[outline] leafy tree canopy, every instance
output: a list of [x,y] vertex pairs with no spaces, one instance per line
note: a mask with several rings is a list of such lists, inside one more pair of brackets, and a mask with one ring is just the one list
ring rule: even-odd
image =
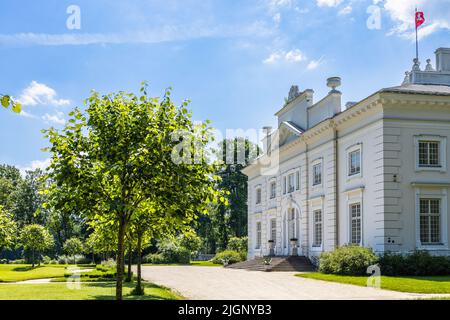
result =
[[16,240],[17,229],[17,225],[13,219],[10,213],[5,210],[0,205],[0,250],[7,248],[8,249],[12,248]]
[[95,92],[86,100],[87,107],[85,113],[77,108],[69,114],[70,118],[65,128],[61,132],[53,128],[44,131],[51,144],[52,160],[49,173],[52,183],[46,191],[50,198],[48,203],[57,210],[64,208],[76,210],[89,220],[111,226],[113,230],[117,230],[117,278],[116,295],[117,299],[122,299],[122,283],[124,264],[124,242],[127,229],[138,212],[150,214],[156,212],[144,207],[154,205],[162,214],[161,223],[153,227],[163,229],[171,225],[189,224],[196,220],[199,213],[205,211],[205,207],[209,202],[226,201],[217,189],[218,178],[214,175],[215,166],[203,158],[194,157],[212,140],[211,129],[206,122],[197,126],[191,119],[191,112],[187,109],[188,101],[178,107],[171,101],[171,91],[167,90],[162,98],[152,98],[147,95],[147,87],[144,82],[140,96],[123,92],[101,96]]
[[4,95],[0,94],[0,102],[3,107],[7,108],[11,107],[12,111],[16,113],[20,113],[21,111],[21,106],[20,102],[16,101],[13,99],[8,95]]

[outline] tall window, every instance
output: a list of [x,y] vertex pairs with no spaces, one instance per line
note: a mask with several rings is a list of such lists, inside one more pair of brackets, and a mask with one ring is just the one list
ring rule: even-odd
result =
[[359,149],[349,153],[349,168],[348,173],[349,171],[349,176],[355,175],[360,173],[361,171],[361,150]]
[[441,241],[440,215],[441,207],[441,199],[420,199],[420,239],[422,244],[439,244]]
[[294,178],[294,174],[290,174],[288,177],[288,191],[289,193],[293,192],[295,187],[294,185],[295,183]]
[[323,236],[322,231],[322,210],[315,210],[313,213],[313,246],[316,247],[320,247],[322,244],[322,240]]
[[355,244],[360,245],[361,243],[361,204],[359,203],[355,203],[350,205],[350,207],[351,229],[350,240],[351,244]]
[[270,228],[271,228],[270,230],[271,240],[276,241],[276,219],[271,219],[270,224]]
[[313,165],[313,185],[320,185],[322,182],[322,164],[320,163]]
[[296,190],[300,190],[300,171],[297,171],[296,174]]
[[276,198],[276,182],[274,181],[270,183],[270,198],[272,199]]
[[419,141],[419,167],[441,167],[440,160],[440,141]]
[[286,190],[287,186],[286,178],[284,175],[283,180],[283,194],[286,194]]
[[261,222],[257,222],[256,225],[256,247],[257,249],[261,248],[262,239],[262,235],[261,233],[262,231],[261,226]]
[[256,204],[261,204],[262,197],[261,196],[261,188],[257,188],[256,191]]

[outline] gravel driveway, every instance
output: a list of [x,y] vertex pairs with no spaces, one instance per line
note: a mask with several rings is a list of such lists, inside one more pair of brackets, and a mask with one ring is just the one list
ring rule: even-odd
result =
[[229,269],[218,267],[172,266],[147,266],[142,269],[144,279],[157,284],[171,288],[188,299],[201,300],[209,299],[214,300],[311,300],[348,299],[367,299],[371,300],[390,299],[414,299],[431,296],[397,292],[315,280],[295,277],[293,272],[263,272]]

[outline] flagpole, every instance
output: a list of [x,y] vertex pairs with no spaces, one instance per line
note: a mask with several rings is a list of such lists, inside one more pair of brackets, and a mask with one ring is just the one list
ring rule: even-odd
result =
[[419,59],[419,55],[418,40],[418,30],[416,21],[417,17],[417,8],[416,6],[415,13],[416,11],[415,19],[415,23],[416,39],[416,57],[417,61]]

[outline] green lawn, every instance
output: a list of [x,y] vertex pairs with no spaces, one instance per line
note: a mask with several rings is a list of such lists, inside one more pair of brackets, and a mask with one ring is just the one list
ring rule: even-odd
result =
[[20,265],[6,264],[0,264],[0,282],[14,282],[28,280],[47,278],[52,278],[61,277],[65,275],[67,265],[43,265],[32,268],[31,265],[19,264]]
[[[115,283],[111,282],[109,283],[81,283],[81,289],[69,289],[65,283],[39,284],[0,284],[0,300],[111,300],[115,299]],[[130,292],[134,288],[134,284],[125,284],[123,288],[124,300],[176,300],[183,298],[167,289],[151,284],[145,283],[145,296],[129,296]]]
[[[399,277],[381,276],[381,288],[383,289],[404,292],[430,294],[450,294],[450,276],[435,276],[413,277]],[[350,276],[334,275],[318,273],[306,273],[295,275],[304,278],[350,284],[361,286],[366,286],[368,276]]]
[[213,267],[219,267],[223,265],[219,264],[215,264],[210,261],[191,261],[191,263],[189,265],[185,264],[142,264],[145,266],[194,266]]

